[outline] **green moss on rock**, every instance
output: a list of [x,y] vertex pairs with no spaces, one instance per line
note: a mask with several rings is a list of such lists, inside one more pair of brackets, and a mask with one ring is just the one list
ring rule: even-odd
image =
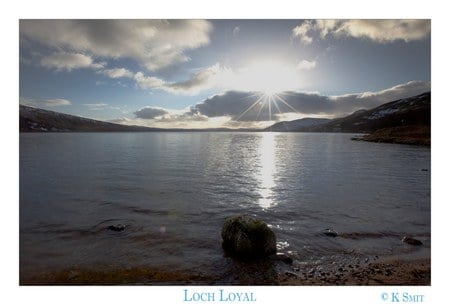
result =
[[266,223],[261,220],[245,214],[228,218],[225,221],[222,228],[222,237],[223,241],[222,246],[226,252],[232,255],[242,257],[264,257],[276,253],[276,237],[273,231],[268,227]]

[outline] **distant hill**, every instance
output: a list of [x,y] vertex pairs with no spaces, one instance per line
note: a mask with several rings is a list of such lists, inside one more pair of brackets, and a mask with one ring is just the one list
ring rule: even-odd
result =
[[272,131],[276,132],[289,131],[296,131],[302,128],[309,127],[326,123],[331,121],[330,119],[320,118],[303,118],[298,120],[278,122],[264,130],[267,131]]
[[137,126],[130,126],[111,123],[65,114],[41,109],[22,105],[20,105],[19,115],[20,119],[20,132],[67,132],[72,131],[83,132],[90,131],[94,132],[117,131],[156,131],[162,129]]
[[20,132],[123,132],[127,131],[131,132],[160,131],[188,132],[193,131],[202,131],[206,132],[210,131],[219,132],[232,132],[236,131],[249,132],[261,131],[260,129],[244,128],[235,129],[227,128],[186,129],[178,128],[172,128],[168,129],[160,128],[151,128],[151,127],[123,125],[80,117],[42,109],[21,105],[19,105],[20,109],[19,113],[20,121]]
[[[308,126],[299,126],[290,130],[291,131],[318,132],[341,132],[364,133],[370,133],[380,129],[404,126],[431,126],[431,93],[427,92],[422,94],[415,96],[386,103],[370,110],[359,110],[348,116],[341,118],[334,119],[325,123]],[[283,122],[268,127],[271,128]],[[285,122],[290,125],[293,122]]]

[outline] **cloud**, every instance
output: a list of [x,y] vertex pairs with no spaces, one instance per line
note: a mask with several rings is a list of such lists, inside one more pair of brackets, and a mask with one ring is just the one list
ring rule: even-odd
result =
[[132,78],[134,75],[134,73],[124,68],[114,68],[112,69],[106,69],[101,71],[102,74],[109,77],[114,79],[117,78]]
[[293,29],[292,32],[293,37],[300,39],[303,44],[311,44],[316,33],[322,39],[330,35],[337,37],[349,37],[370,39],[370,40],[381,43],[387,43],[400,40],[406,42],[423,39],[429,36],[431,31],[431,21],[425,19],[407,20],[394,19],[388,20],[358,20],[318,20],[314,21],[308,20]]
[[61,52],[57,53],[54,53],[41,59],[41,65],[47,68],[54,69],[58,71],[66,70],[70,72],[71,70],[83,68],[88,68],[99,69],[104,67],[105,63],[95,63],[90,56],[85,55],[80,53],[70,53]]
[[205,115],[209,117],[230,116],[238,114],[244,110],[246,106],[251,106],[253,93],[248,92],[234,91],[228,91],[222,94],[215,95],[192,107],[190,111],[194,114],[200,114]]
[[20,20],[20,36],[21,42],[35,41],[43,45],[54,49],[67,51],[69,50],[85,54],[90,54],[105,58],[130,58],[140,63],[149,70],[153,71],[188,61],[187,51],[207,45],[210,40],[209,36],[213,27],[209,21],[203,20]]
[[85,106],[89,108],[89,110],[102,110],[104,109],[109,105],[105,103],[93,103],[91,104],[82,104]]
[[66,99],[56,98],[58,99],[40,99],[26,98],[20,97],[19,102],[20,104],[30,106],[41,107],[45,106],[47,107],[64,106],[71,105],[70,101]]
[[133,121],[131,119],[124,117],[120,117],[122,118],[117,118],[109,120],[106,121],[109,122],[119,124],[129,124]]
[[297,69],[302,70],[310,70],[316,67],[316,61],[301,60],[298,64],[297,67]]
[[205,122],[209,120],[207,116],[199,114],[189,112],[181,113],[172,112],[168,112],[168,113],[160,117],[156,118],[155,123],[177,123],[182,122],[184,125],[184,123],[197,122]]
[[335,96],[328,96],[315,93],[308,93],[292,91],[282,93],[278,95],[280,97],[265,97],[258,93],[252,92],[230,91],[209,98],[196,105],[191,108],[191,113],[206,116],[210,118],[217,117],[228,116],[233,121],[243,121],[247,122],[262,121],[271,121],[276,120],[283,115],[289,113],[294,113],[300,116],[317,116],[338,117],[347,115],[357,110],[373,108],[387,102],[416,95],[430,90],[432,85],[428,82],[413,81],[399,85],[377,92],[367,92]]
[[310,32],[313,27],[312,22],[313,21],[306,21],[301,24],[302,25],[297,26],[292,30],[293,34],[293,36],[299,38],[303,44],[307,45],[312,43],[313,39],[308,33]]
[[237,25],[233,30],[233,36],[237,36],[239,34],[240,30],[240,29]]
[[161,108],[155,107],[146,106],[146,107],[140,109],[135,112],[134,113],[136,117],[136,118],[147,119],[154,119],[154,118],[170,113],[166,110]]
[[225,69],[216,64],[215,65],[201,69],[194,73],[186,80],[171,83],[154,76],[147,76],[142,72],[137,72],[133,77],[140,89],[157,89],[176,94],[185,94],[192,95],[204,90],[223,85],[217,78],[217,76],[222,75]]
[[219,64],[215,64],[215,65],[202,69],[192,74],[188,80],[166,84],[163,89],[170,92],[175,93],[180,93],[193,94],[197,93],[202,90],[205,90],[210,88],[219,86],[220,85],[217,79],[215,79],[218,75],[222,74],[224,70]]
[[138,72],[134,75],[134,79],[139,87],[142,89],[163,89],[166,83],[165,81],[159,78],[151,76],[145,76],[142,72]]

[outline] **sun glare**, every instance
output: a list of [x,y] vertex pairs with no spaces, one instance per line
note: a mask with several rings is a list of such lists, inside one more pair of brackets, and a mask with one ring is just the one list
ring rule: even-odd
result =
[[248,90],[261,92],[265,95],[269,97],[281,92],[291,90],[299,89],[299,76],[295,68],[286,65],[280,62],[274,61],[259,61],[259,62],[252,64],[246,68],[241,70],[238,77],[241,85],[245,87]]
[[273,200],[273,189],[275,186],[275,180],[274,176],[276,172],[275,155],[275,135],[272,133],[265,133],[261,135],[260,152],[260,159],[261,169],[259,173],[260,185],[260,197],[258,203],[263,209],[267,209],[277,204]]

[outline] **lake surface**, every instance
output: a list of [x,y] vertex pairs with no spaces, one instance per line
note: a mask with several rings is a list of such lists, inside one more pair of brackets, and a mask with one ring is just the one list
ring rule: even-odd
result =
[[[236,265],[234,260],[224,256],[221,246],[221,227],[226,217],[242,213],[254,215],[266,221],[275,231],[278,249],[294,258],[295,264],[328,264],[350,257],[378,257],[413,255],[430,256],[431,209],[430,148],[414,146],[351,141],[351,134],[296,133],[156,132],[149,133],[20,133],[20,274],[24,277],[73,268],[125,268],[137,266],[148,266],[171,270],[190,270],[204,274],[216,274],[226,282]],[[421,239],[425,246],[416,247],[402,243],[400,239],[406,234]],[[325,228],[332,228],[340,233],[341,237],[331,238],[322,234]],[[106,229],[112,224],[124,224],[127,228],[120,233]]]

